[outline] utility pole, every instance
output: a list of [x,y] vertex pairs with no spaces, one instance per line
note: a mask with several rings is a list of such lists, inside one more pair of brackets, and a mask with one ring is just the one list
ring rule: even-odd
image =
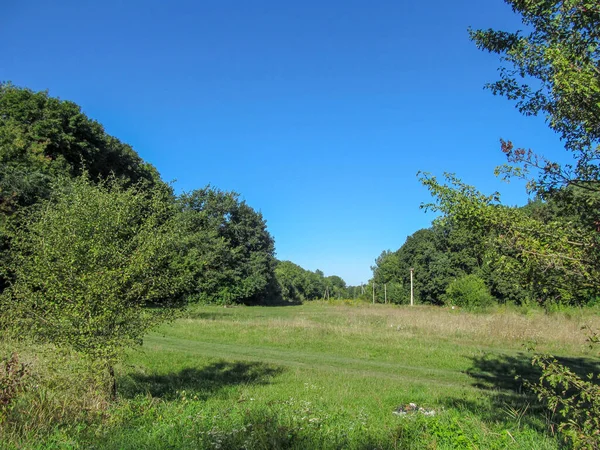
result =
[[372,291],[373,293],[373,304],[375,304],[375,282],[373,282],[373,287],[372,285],[373,289]]
[[411,306],[415,305],[414,304],[414,296],[413,279],[413,275],[414,269],[412,268],[410,268],[410,279],[411,283],[410,298]]
[[387,304],[387,285],[385,282],[384,287],[384,303]]

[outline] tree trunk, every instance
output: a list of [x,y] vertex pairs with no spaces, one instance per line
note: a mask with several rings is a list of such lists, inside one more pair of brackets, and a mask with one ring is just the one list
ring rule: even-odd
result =
[[113,365],[110,363],[108,363],[108,371],[110,378],[110,396],[111,400],[115,401],[117,397],[117,386],[115,374]]

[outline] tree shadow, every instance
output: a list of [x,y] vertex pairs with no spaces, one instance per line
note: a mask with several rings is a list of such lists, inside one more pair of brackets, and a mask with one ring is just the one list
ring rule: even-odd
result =
[[280,297],[275,298],[271,298],[259,304],[251,304],[247,306],[258,306],[271,307],[292,306],[298,306],[304,304],[300,299],[294,299],[286,300]]
[[[521,352],[515,355],[501,354],[486,354],[471,358],[473,364],[465,373],[472,378],[472,385],[486,392],[486,396],[490,401],[487,407],[478,402],[470,401],[465,399],[449,398],[445,401],[446,405],[454,408],[468,410],[489,421],[511,421],[527,425],[540,431],[546,431],[551,419],[550,412],[527,387],[527,383],[538,383],[542,371],[531,363],[532,355]],[[600,361],[588,358],[556,357],[557,361],[568,367],[580,376],[584,377],[590,373],[598,373],[600,369]]]
[[[499,354],[492,355],[488,354],[471,358],[473,366],[465,372],[474,379],[473,385],[481,389],[501,390],[516,394],[522,394],[525,381],[532,383],[538,381],[542,371],[531,363],[532,355],[521,352],[515,355]],[[600,369],[600,360],[582,357],[554,357],[561,364],[568,367],[579,376],[584,377],[590,373],[598,373]]]
[[268,384],[272,378],[283,373],[283,368],[259,362],[231,362],[219,361],[207,365],[201,368],[185,368],[177,372],[148,375],[137,373],[129,373],[119,381],[121,397],[132,398],[141,394],[168,400],[173,400],[181,396],[181,392],[185,391],[187,395],[194,396],[200,400],[205,400],[227,386],[240,385],[261,385]]
[[231,317],[231,314],[227,313],[227,308],[223,311],[188,311],[185,317],[189,319],[193,319],[206,320],[212,321],[219,320]]

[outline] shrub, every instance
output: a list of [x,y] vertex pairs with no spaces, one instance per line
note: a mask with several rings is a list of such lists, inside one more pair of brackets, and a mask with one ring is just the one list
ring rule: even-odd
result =
[[448,287],[445,294],[445,303],[447,304],[470,308],[478,308],[490,306],[494,300],[483,280],[475,275],[466,275],[451,282]]
[[51,200],[42,202],[21,228],[16,230],[13,248],[15,281],[0,299],[0,325],[16,334],[70,348],[106,362],[110,373],[114,379],[112,364],[124,347],[140,344],[148,328],[170,316],[171,306],[176,306],[180,281],[171,264],[177,237],[173,223],[169,193],[159,188],[152,190],[137,187],[125,188],[116,179],[94,185],[85,175],[56,187]]
[[[563,434],[565,441],[569,442],[574,448],[587,449],[600,449],[600,375],[589,374],[584,379],[550,355],[535,355],[531,363],[543,371],[538,383],[524,382],[554,414],[558,413],[558,431]],[[593,346],[600,343],[598,335],[592,331],[588,340]]]

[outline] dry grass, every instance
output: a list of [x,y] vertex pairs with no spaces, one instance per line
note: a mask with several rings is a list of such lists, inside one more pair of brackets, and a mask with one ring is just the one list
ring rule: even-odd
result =
[[0,411],[0,432],[8,443],[13,439],[17,441],[23,436],[32,437],[45,434],[57,424],[75,424],[92,420],[105,414],[109,404],[108,385],[108,376],[102,368],[78,354],[60,349],[50,345],[37,345],[20,341],[2,340],[0,344],[0,356],[5,357],[14,352],[18,353],[21,361],[27,366],[26,389],[4,412]]
[[[207,324],[222,325],[238,322],[245,329],[253,327],[280,331],[303,330],[307,332],[333,334],[340,337],[384,335],[392,340],[425,337],[462,343],[476,343],[483,346],[522,350],[524,345],[533,346],[539,351],[558,352],[573,354],[589,354],[584,327],[600,330],[600,316],[581,310],[571,310],[567,312],[547,314],[542,310],[530,309],[499,309],[485,314],[432,306],[407,306],[355,304],[348,302],[325,303],[314,302],[300,308],[288,307],[289,314],[267,317],[248,308],[229,310],[221,316],[199,320]],[[187,324],[197,323],[199,318],[186,319]]]
[[359,326],[363,325],[365,320],[370,321],[376,318],[382,321],[385,326],[416,335],[427,334],[442,338],[473,340],[485,345],[519,345],[530,342],[539,344],[564,347],[575,350],[585,347],[584,333],[582,327],[589,326],[595,329],[600,329],[600,316],[586,316],[580,314],[570,317],[558,313],[549,315],[537,311],[528,315],[510,310],[498,311],[486,314],[452,310],[445,308],[427,306],[409,307],[383,307],[353,309],[345,307],[349,310],[351,320]]

